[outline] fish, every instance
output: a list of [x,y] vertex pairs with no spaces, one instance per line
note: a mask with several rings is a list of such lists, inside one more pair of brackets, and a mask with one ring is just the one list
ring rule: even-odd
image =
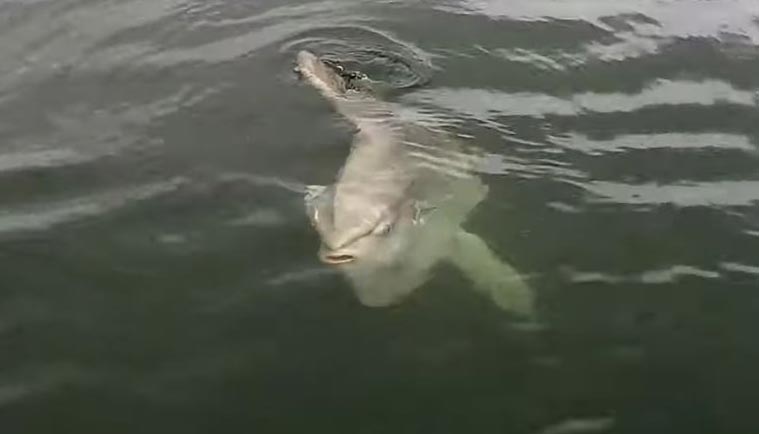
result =
[[504,311],[523,318],[533,318],[535,310],[534,292],[515,268],[498,257],[485,240],[463,228],[468,216],[488,195],[488,188],[476,174],[477,156],[463,151],[460,143],[450,133],[421,125],[403,117],[396,106],[385,101],[372,91],[371,80],[363,74],[346,72],[340,65],[304,50],[297,53],[295,70],[305,82],[318,91],[338,113],[355,127],[355,135],[345,162],[331,185],[311,185],[305,190],[305,211],[320,240],[318,257],[326,265],[338,269],[349,281],[359,302],[368,307],[396,306],[429,280],[438,266],[452,265],[471,281],[474,290],[488,298]]

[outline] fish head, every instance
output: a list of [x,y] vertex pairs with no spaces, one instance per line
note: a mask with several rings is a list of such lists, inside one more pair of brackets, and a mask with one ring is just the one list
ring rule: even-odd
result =
[[335,186],[313,188],[307,196],[308,215],[321,240],[319,259],[335,268],[348,279],[359,302],[368,307],[385,307],[397,305],[429,279],[436,264],[448,257],[461,224],[473,207],[483,199],[488,189],[474,179],[463,181],[445,189],[449,194],[434,199],[419,192],[407,195],[401,200],[392,201],[386,196],[376,195],[377,191],[367,187],[353,190]]
[[365,202],[357,203],[349,219],[344,206],[339,210],[342,218],[335,220],[335,186],[324,188],[306,201],[310,221],[320,236],[321,242],[318,255],[321,261],[341,272],[349,281],[359,302],[366,307],[385,307],[397,305],[429,278],[431,268],[446,251],[445,241],[446,235],[421,219],[428,210],[420,210],[414,201],[406,201],[393,208]]
[[296,70],[301,77],[328,97],[333,97],[344,94],[347,88],[346,80],[343,74],[342,67],[332,62],[327,61],[308,51],[303,50],[298,53],[296,59]]
[[329,265],[342,267],[390,264],[398,260],[410,241],[414,227],[417,222],[414,218],[414,210],[410,201],[390,205],[380,202],[373,203],[365,198],[356,197],[351,201],[342,196],[340,201],[335,201],[335,186],[312,190],[306,199],[307,213],[312,225],[320,236],[321,242],[318,256],[321,261]]

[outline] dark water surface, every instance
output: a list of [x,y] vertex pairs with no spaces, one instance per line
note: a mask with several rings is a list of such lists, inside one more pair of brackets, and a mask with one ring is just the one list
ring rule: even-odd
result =
[[[0,433],[72,433],[588,433],[759,434],[759,8],[756,0],[502,0],[415,1],[123,0],[0,0]],[[388,310],[362,307],[342,278],[318,264],[318,239],[303,213],[302,186],[330,183],[346,157],[352,131],[313,90],[298,82],[292,71],[294,53],[306,48],[342,61],[388,84],[392,100],[492,155],[483,177],[491,192],[466,225],[531,280],[545,327],[526,330],[472,291],[456,270],[443,267],[404,303]]]

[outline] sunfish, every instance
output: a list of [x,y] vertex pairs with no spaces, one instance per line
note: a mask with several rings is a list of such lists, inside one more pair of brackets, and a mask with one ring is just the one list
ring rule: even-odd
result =
[[496,256],[482,239],[461,227],[468,215],[487,195],[487,188],[472,171],[475,158],[460,151],[460,145],[448,135],[404,120],[392,105],[376,97],[362,74],[347,73],[337,64],[320,58],[307,50],[297,53],[297,71],[304,80],[318,90],[338,112],[353,124],[357,131],[348,158],[331,186],[309,186],[305,201],[308,215],[321,240],[318,256],[324,263],[337,268],[346,276],[360,302],[366,306],[381,307],[397,304],[428,280],[438,263],[452,263],[470,280],[474,289],[488,297],[499,307],[521,317],[532,317],[534,304],[533,293],[516,270]]

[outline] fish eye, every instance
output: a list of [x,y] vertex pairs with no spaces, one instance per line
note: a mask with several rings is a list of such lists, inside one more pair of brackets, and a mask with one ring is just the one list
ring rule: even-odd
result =
[[393,227],[393,224],[390,222],[384,222],[377,225],[374,231],[374,234],[379,235],[385,235],[389,234]]

